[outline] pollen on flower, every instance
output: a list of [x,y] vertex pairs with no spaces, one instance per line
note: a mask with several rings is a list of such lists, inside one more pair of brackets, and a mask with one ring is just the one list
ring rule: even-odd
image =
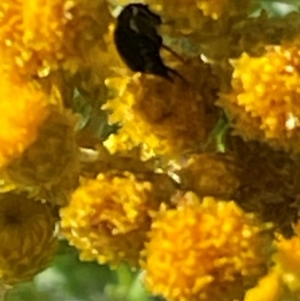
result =
[[259,224],[253,215],[245,214],[233,201],[229,202],[219,201],[211,197],[205,197],[202,202],[192,193],[187,193],[179,202],[179,207],[175,209],[164,210],[157,216],[152,225],[149,235],[150,240],[146,246],[144,267],[146,285],[153,294],[162,296],[168,300],[176,301],[195,300],[214,300],[212,301],[242,299],[246,289],[254,285],[259,278],[265,274],[270,251],[266,247],[270,243],[269,237],[262,234],[263,225]]
[[48,100],[49,102],[48,96],[38,89],[33,83],[20,81],[13,74],[1,74],[0,79],[0,110],[1,114],[0,123],[0,167],[2,167],[16,157],[22,154],[27,147],[36,140],[39,128],[42,123],[48,115],[49,111]]
[[264,141],[273,147],[287,151],[298,152],[300,149],[299,139],[300,135],[299,119],[300,115],[299,109],[300,97],[300,93],[298,85],[300,77],[299,71],[299,63],[300,53],[296,45],[290,46],[276,46],[266,48],[266,53],[261,57],[251,57],[245,53],[240,58],[234,62],[234,69],[232,84],[233,89],[231,93],[222,96],[219,102],[220,106],[226,111],[237,134],[241,135],[245,140],[255,140]]
[[65,208],[61,208],[61,231],[63,236],[67,238],[70,244],[75,246],[80,252],[80,258],[83,260],[96,260],[100,263],[107,263],[114,266],[120,262],[124,261],[135,267],[138,266],[139,257],[146,238],[146,234],[150,227],[151,219],[151,213],[158,209],[160,200],[156,199],[152,184],[147,181],[138,181],[131,173],[125,173],[119,176],[98,174],[97,179],[83,180],[82,185],[73,193],[70,204]]
[[0,237],[1,241],[0,256],[0,279],[9,284],[14,284],[19,282],[31,280],[34,276],[48,266],[54,255],[57,247],[57,241],[54,236],[55,224],[55,219],[51,207],[46,204],[30,199],[24,194],[5,193],[0,195]]

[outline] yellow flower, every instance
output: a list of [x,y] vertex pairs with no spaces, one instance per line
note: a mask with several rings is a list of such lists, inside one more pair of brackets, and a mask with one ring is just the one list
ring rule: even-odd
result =
[[233,91],[230,94],[222,96],[219,102],[220,106],[226,111],[236,132],[245,139],[264,141],[276,148],[280,148],[289,151],[298,152],[300,149],[300,132],[299,127],[300,109],[300,96],[299,83],[300,79],[299,70],[299,64],[300,52],[297,45],[288,47],[278,46],[267,48],[266,53],[261,57],[249,57],[245,52],[234,64],[234,69],[232,84]]
[[150,227],[151,217],[151,212],[158,209],[160,201],[151,183],[146,181],[138,181],[131,173],[125,173],[119,176],[111,176],[102,174],[98,175],[97,179],[88,180],[84,180],[81,186],[73,193],[70,204],[65,208],[61,208],[61,230],[63,235],[68,239],[70,243],[80,250],[80,258],[83,260],[97,260],[100,264],[107,263],[113,266],[123,261],[128,263],[133,266],[137,266],[139,258],[140,252],[143,248],[144,242],[146,238],[146,234]]
[[46,204],[30,199],[24,194],[18,194],[8,193],[6,194],[0,194],[0,238],[1,242],[0,251],[0,277],[6,284],[14,284],[21,281],[28,281],[47,266],[53,257],[57,246],[57,241],[54,237],[55,219],[51,208]]
[[117,134],[110,135],[110,137],[103,143],[111,153],[121,152],[125,152],[134,148],[137,146],[141,146],[143,155],[147,158],[154,154],[153,149],[161,150],[163,152],[167,147],[163,141],[160,141],[152,131],[150,126],[144,123],[142,119],[134,112],[133,108],[135,101],[135,96],[133,92],[128,90],[127,87],[131,82],[129,78],[121,77],[123,78],[112,78],[105,80],[108,87],[112,89],[116,89],[117,93],[116,97],[108,101],[102,108],[112,112],[109,117],[110,124],[119,123],[123,126],[119,129]]
[[[79,172],[78,156],[78,152],[75,141],[74,124],[76,121],[72,115],[68,116],[67,112],[60,112],[53,106],[48,116],[40,126],[36,140],[26,149],[20,157],[13,160],[8,164],[2,172],[6,181],[10,184],[14,184],[17,189],[26,190],[36,197],[45,199],[55,204],[63,205],[67,203],[68,197],[63,196],[69,194],[75,187]],[[60,192],[55,190],[63,190]]]
[[229,199],[240,185],[238,177],[239,171],[232,157],[221,154],[210,154],[208,153],[194,156],[190,159],[186,167],[182,168],[178,173],[182,182],[181,188],[184,190],[190,190],[195,192],[199,197],[212,196],[224,199]]
[[34,83],[21,81],[17,79],[15,75],[11,74],[5,74],[1,73],[0,78],[0,110],[1,114],[0,123],[0,167],[2,167],[16,157],[23,153],[28,146],[35,141],[40,125],[44,121],[48,114],[49,108],[47,105],[49,100],[47,96],[42,93]]
[[[185,77],[188,83],[177,77],[174,84],[162,78],[142,75],[131,80],[122,79],[108,80],[107,83],[110,88],[115,88],[118,92],[115,98],[109,101],[104,107],[104,109],[113,111],[109,119],[112,124],[118,122],[123,126],[116,135],[109,139],[106,145],[112,147],[114,152],[118,147],[130,148],[141,145],[150,153],[152,151],[157,154],[175,157],[191,151],[196,151],[205,143],[209,133],[213,128],[218,117],[218,112],[213,110],[209,111],[208,107],[211,109],[217,95],[218,87],[216,77],[208,66],[199,59],[195,58],[184,65],[180,65],[175,69]],[[115,143],[111,143],[113,138]]]
[[145,260],[144,266],[145,270],[145,284],[153,294],[160,295],[170,301],[205,300],[217,301],[239,299],[243,297],[245,290],[254,285],[259,277],[265,274],[269,255],[268,246],[270,242],[267,237],[262,234],[262,228],[253,215],[244,213],[233,201],[229,202],[218,201],[210,197],[204,198],[201,205],[199,199],[192,193],[188,193],[181,201],[178,209],[162,211],[153,222],[150,234],[150,242],[146,245]]
[[74,72],[78,67],[78,61],[80,61],[86,50],[98,41],[106,31],[110,18],[106,1],[102,0],[91,1],[85,0],[53,0],[49,1],[37,0],[3,0],[0,4],[0,56],[1,68],[7,69],[17,65],[19,73],[31,76],[33,75],[43,77],[48,75],[50,71],[56,69],[63,64],[69,71]]

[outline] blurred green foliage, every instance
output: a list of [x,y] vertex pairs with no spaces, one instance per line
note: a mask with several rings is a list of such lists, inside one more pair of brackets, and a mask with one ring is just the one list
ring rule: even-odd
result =
[[78,254],[76,250],[70,247],[63,241],[61,243],[59,251],[51,267],[35,277],[34,281],[20,284],[15,287],[8,292],[6,297],[6,301],[122,301],[150,301],[155,299],[148,296],[141,284],[138,273],[134,271],[130,270],[128,266],[122,265],[115,270],[111,270],[105,265],[100,265],[95,262],[81,262],[78,258]]

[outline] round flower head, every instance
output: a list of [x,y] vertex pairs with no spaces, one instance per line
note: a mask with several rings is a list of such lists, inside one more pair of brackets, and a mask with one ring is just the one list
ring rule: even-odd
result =
[[52,69],[56,69],[62,62],[63,66],[72,72],[78,68],[76,61],[80,60],[85,51],[98,40],[99,40],[107,29],[110,18],[106,1],[102,0],[91,1],[83,0],[67,1],[69,0],[53,0],[46,3],[41,0],[3,0],[0,4],[1,19],[0,22],[0,54],[1,68],[11,68],[13,65],[18,67],[18,72],[22,74],[38,76],[43,77],[48,75]]
[[300,81],[299,66],[300,51],[297,46],[287,47],[282,47],[276,46],[267,48],[265,55],[261,57],[250,57],[244,53],[235,63],[232,84],[233,91],[230,94],[222,96],[219,102],[220,106],[226,111],[237,134],[241,135],[244,139],[257,140],[269,143],[273,147],[295,152],[300,151],[300,136],[299,123],[300,111],[299,106],[300,100],[299,79]]
[[77,150],[75,142],[73,125],[71,120],[66,115],[59,112],[54,107],[39,128],[37,140],[27,148],[20,157],[9,163],[4,170],[5,177],[9,182],[14,184],[17,188],[31,191],[40,198],[43,197],[53,203],[62,205],[66,203],[66,199],[51,197],[46,191],[51,191],[53,187],[63,187],[62,179],[72,182],[72,178],[78,178]]
[[[105,108],[113,111],[110,117],[110,122],[113,123],[119,122],[122,126],[118,133],[114,138],[121,142],[118,145],[123,146],[128,140],[127,147],[131,147],[143,144],[149,149],[152,149],[156,154],[160,154],[174,156],[197,149],[206,142],[209,132],[213,127],[218,116],[217,112],[209,111],[208,107],[211,108],[211,104],[215,101],[218,88],[217,81],[210,68],[198,58],[190,61],[185,65],[178,66],[178,72],[185,76],[188,83],[179,78],[175,78],[176,83],[172,83],[162,78],[142,75],[138,78],[119,86],[119,93],[117,97],[109,101],[105,106]],[[118,82],[108,82],[113,88]],[[203,82],[207,83],[206,87]]]
[[34,276],[42,270],[49,264],[55,253],[57,245],[57,241],[54,237],[55,221],[51,208],[46,204],[30,199],[24,194],[5,193],[0,195],[0,237],[1,241],[0,252],[0,279],[8,284],[14,284],[18,282],[31,280]]
[[160,295],[170,301],[205,300],[216,301],[242,299],[246,289],[254,285],[258,279],[266,272],[267,262],[270,251],[266,249],[270,242],[268,237],[262,234],[262,228],[253,215],[245,214],[233,201],[229,202],[218,201],[210,197],[204,198],[202,203],[193,193],[187,193],[184,198],[180,200],[178,209],[166,210],[161,212],[153,222],[149,236],[150,241],[146,246],[144,267],[145,271],[145,283],[149,290],[156,295]]
[[0,78],[0,110],[1,114],[0,123],[0,167],[2,167],[13,159],[23,153],[28,146],[35,141],[40,125],[44,121],[48,114],[48,97],[31,82],[26,82],[18,80],[14,74],[5,74],[1,73]]
[[81,260],[97,260],[100,264],[107,263],[113,266],[123,261],[128,263],[133,266],[137,266],[140,252],[143,248],[144,242],[146,238],[146,234],[150,227],[151,217],[151,211],[159,208],[159,200],[154,190],[155,188],[150,182],[142,181],[137,181],[133,174],[125,173],[119,176],[112,176],[101,174],[95,179],[83,181],[81,186],[73,193],[70,204],[65,208],[61,208],[61,231],[63,236],[67,238],[70,243],[79,249]]

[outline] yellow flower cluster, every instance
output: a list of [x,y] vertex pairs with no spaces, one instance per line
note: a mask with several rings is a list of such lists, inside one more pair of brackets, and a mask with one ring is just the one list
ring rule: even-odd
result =
[[107,29],[110,18],[106,2],[103,0],[92,1],[78,0],[73,1],[63,0],[55,0],[45,3],[41,0],[2,0],[0,6],[0,56],[1,68],[5,70],[13,68],[17,68],[19,74],[42,77],[47,76],[51,71],[57,69],[61,64],[73,73],[78,67],[78,62],[86,50],[91,44],[99,39]]
[[150,76],[141,76],[137,79],[127,80],[123,78],[107,81],[108,86],[112,89],[117,88],[118,93],[114,99],[110,100],[104,105],[104,109],[113,112],[110,116],[110,123],[115,123],[119,122],[122,126],[118,133],[107,140],[104,144],[113,152],[121,150],[129,149],[142,144],[145,150],[151,151],[157,154],[175,157],[179,155],[201,149],[206,141],[209,133],[218,117],[218,112],[213,110],[209,112],[208,108],[212,106],[217,96],[216,92],[219,88],[215,77],[210,68],[199,59],[196,58],[179,67],[176,69],[186,77],[187,82],[179,78],[176,78],[176,84],[169,82],[164,79]]
[[149,235],[150,241],[146,246],[144,267],[146,272],[145,281],[148,288],[152,293],[160,295],[169,300],[211,300],[215,301],[240,299],[244,296],[245,290],[254,285],[259,277],[266,272],[267,260],[270,255],[268,248],[271,241],[269,237],[262,234],[263,225],[259,224],[253,214],[245,214],[233,201],[229,202],[219,201],[211,197],[204,198],[202,204],[196,195],[189,193],[179,202],[179,209],[164,210],[158,215],[153,224]]
[[[116,88],[118,92],[115,98],[110,100],[102,108],[106,110],[113,110],[113,111],[109,118],[110,124],[120,123],[122,126],[118,133],[110,136],[103,144],[108,148],[110,152],[115,153],[119,151],[123,152],[133,148],[141,144],[146,154],[153,152],[153,149],[163,150],[167,147],[164,142],[159,140],[151,130],[150,126],[143,122],[143,120],[136,114],[135,114],[133,109],[135,102],[135,98],[134,94],[127,90],[127,86],[130,82],[130,79],[122,78],[114,78],[106,81],[107,84],[111,89]],[[134,85],[137,86],[138,82]]]
[[99,263],[107,263],[113,266],[123,261],[128,263],[132,266],[138,266],[139,257],[146,238],[146,234],[150,227],[151,217],[151,212],[157,210],[162,200],[156,198],[161,194],[155,192],[155,188],[149,181],[139,181],[133,174],[127,173],[119,175],[109,175],[99,174],[96,179],[84,180],[81,185],[73,194],[69,205],[65,208],[61,208],[61,233],[69,240],[70,244],[76,246],[80,251],[80,256],[82,260],[92,260],[96,259]]
[[46,267],[50,262],[55,253],[57,245],[57,241],[54,237],[55,221],[51,207],[43,203],[31,200],[24,194],[5,193],[0,195],[0,238],[1,242],[0,253],[0,279],[7,284],[14,284],[18,282],[31,280],[35,275]]
[[226,111],[236,132],[248,140],[258,140],[269,144],[274,147],[297,153],[300,149],[299,139],[300,135],[299,126],[299,119],[300,115],[299,106],[300,97],[299,82],[300,78],[299,71],[299,65],[300,53],[297,45],[288,47],[286,46],[280,46],[268,47],[265,54],[261,57],[251,57],[245,53],[234,63],[234,70],[232,82],[232,92],[222,96],[219,102],[220,106]]
[[[0,282],[13,285],[30,279],[48,265],[55,252],[58,234],[78,249],[82,260],[93,261],[113,267],[123,262],[143,271],[145,284],[151,293],[162,296],[168,301],[246,301],[277,301],[287,290],[300,295],[300,255],[299,224],[294,228],[297,236],[293,237],[292,225],[299,217],[299,199],[300,103],[300,63],[299,38],[293,43],[266,47],[266,41],[274,41],[273,33],[280,27],[281,37],[292,37],[300,25],[299,18],[285,18],[286,22],[296,23],[293,28],[282,20],[278,28],[264,14],[257,18],[249,18],[249,0],[148,0],[149,9],[161,14],[163,22],[159,29],[165,44],[175,46],[174,53],[161,46],[161,57],[166,66],[175,70],[171,80],[149,74],[133,73],[122,61],[114,44],[114,24],[110,8],[138,1],[118,0],[2,0],[0,6]],[[273,240],[278,231],[277,254],[272,257]],[[252,57],[245,52],[250,49],[257,54],[266,49],[261,57]],[[227,129],[228,124],[241,137],[234,137]],[[233,62],[233,73],[229,58],[240,57]],[[222,144],[222,155],[214,143]],[[269,269],[271,257],[277,264]],[[128,30],[132,30],[136,22],[130,22]],[[138,13],[132,18],[142,18]]]

